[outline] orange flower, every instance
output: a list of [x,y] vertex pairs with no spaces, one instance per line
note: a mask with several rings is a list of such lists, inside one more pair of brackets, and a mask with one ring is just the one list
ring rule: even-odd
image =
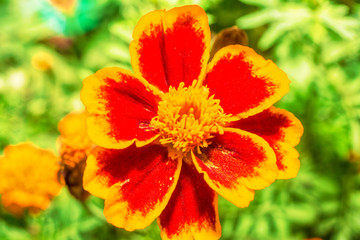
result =
[[77,4],[77,0],[49,0],[50,3],[56,8],[60,11],[65,13],[68,14],[72,14],[74,11]]
[[2,204],[4,208],[16,215],[22,215],[25,209],[28,209],[30,213],[35,213],[48,207],[51,199],[59,193],[61,186],[57,179],[57,174],[59,169],[58,158],[51,151],[38,148],[30,143],[22,143],[20,144],[7,146],[4,150],[4,155],[0,159],[0,194],[2,194]]
[[58,127],[61,135],[59,137],[57,142],[62,165],[62,171],[64,175],[65,182],[71,194],[78,199],[83,201],[89,196],[88,192],[83,189],[83,174],[85,167],[86,159],[93,149],[94,145],[89,138],[87,134],[86,123],[86,111],[75,111],[64,117],[59,123]]
[[157,217],[163,239],[218,239],[221,234],[217,206],[217,193],[239,207],[247,207],[254,197],[254,190],[263,189],[279,178],[291,178],[296,176],[299,168],[298,152],[293,147],[298,144],[303,131],[301,123],[291,113],[271,106],[288,92],[290,80],[272,61],[266,60],[249,48],[241,45],[230,45],[219,50],[209,64],[210,40],[210,31],[206,14],[200,7],[192,5],[168,10],[154,11],[142,17],[134,31],[130,51],[134,73],[120,68],[105,68],[84,80],[81,97],[89,114],[87,121],[89,137],[99,146],[88,158],[84,176],[84,186],[90,193],[105,199],[104,215],[110,223],[130,231],[146,227]]
[[53,66],[53,61],[54,63],[53,56],[46,52],[36,52],[38,53],[34,54],[31,60],[32,66],[38,70],[43,71],[45,71],[51,69]]

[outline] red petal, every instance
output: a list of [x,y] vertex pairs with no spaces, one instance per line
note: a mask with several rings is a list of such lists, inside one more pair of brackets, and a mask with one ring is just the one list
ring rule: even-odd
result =
[[93,142],[102,147],[119,149],[130,146],[135,140],[138,146],[144,145],[155,139],[157,132],[150,128],[149,124],[151,120],[157,113],[157,103],[161,99],[150,90],[151,86],[136,77],[129,71],[118,68],[105,68],[90,76],[83,81],[83,88],[81,92],[81,98],[87,110],[90,114],[87,120],[89,136]]
[[205,73],[207,61],[209,57],[210,39],[210,31],[206,14],[202,8],[192,5],[172,9],[168,11],[161,10],[152,12],[141,18],[134,30],[133,37],[133,41],[130,46],[130,52],[132,60],[132,65],[135,73],[139,74],[150,83],[159,87],[162,91],[167,92],[170,85],[176,87],[183,81],[186,85],[190,85],[194,79],[202,79]]
[[255,135],[238,129],[228,128],[223,135],[215,135],[211,147],[202,150],[203,154],[192,154],[194,163],[197,169],[200,173],[204,173],[204,177],[209,186],[225,198],[239,207],[245,207],[249,205],[249,202],[253,200],[253,191],[249,189],[261,189],[271,184],[275,179],[277,175],[276,159],[273,151],[265,140]]
[[130,174],[136,174],[140,175],[142,171],[146,171],[155,165],[160,165],[157,167],[162,167],[162,164],[168,165],[170,169],[173,164],[176,164],[177,161],[173,160],[168,160],[168,153],[167,148],[160,145],[149,145],[139,148],[138,148],[133,145],[125,149],[108,149],[97,147],[88,158],[84,174],[84,188],[94,195],[105,199],[107,196],[111,186],[119,182],[123,182],[131,177],[137,177]]
[[162,239],[219,239],[221,235],[221,229],[218,217],[217,202],[217,194],[210,188],[208,186],[200,174],[196,170],[194,167],[184,163],[181,172],[177,186],[168,204],[158,219],[158,223],[160,227]]
[[215,94],[215,98],[220,99],[221,105],[226,113],[231,113],[243,118],[253,115],[271,106],[288,92],[290,82],[285,73],[278,68],[272,61],[266,60],[261,56],[256,53],[250,48],[239,45],[230,45],[219,50],[215,55],[208,67],[208,70],[204,84],[210,88],[210,93]]
[[[115,184],[120,181],[124,181],[126,179],[121,171],[130,171],[132,162],[130,160],[132,156],[137,156],[136,153],[137,149],[134,145],[127,148],[120,150],[111,149],[107,149],[99,147],[95,148],[86,161],[86,166],[84,171],[83,182],[84,189],[85,189],[93,195],[101,198],[105,199],[111,186]],[[145,147],[140,149],[146,149],[148,146]],[[123,158],[126,161],[122,161]],[[126,160],[130,159],[129,161]]]
[[[144,228],[150,224],[154,219],[158,217],[168,202],[179,177],[182,161],[168,158],[168,153],[167,148],[159,145],[149,145],[141,148],[137,148],[133,146],[126,149],[118,150],[110,150],[98,148],[95,154],[96,158],[91,159],[88,166],[90,169],[85,170],[84,185],[89,192],[105,198],[105,204],[104,213],[107,221],[118,227],[124,228],[129,231]],[[92,177],[92,181],[85,180],[88,177]],[[94,160],[96,161],[96,165],[93,165]]]
[[279,174],[278,178],[283,179],[292,178],[296,176],[300,166],[299,155],[294,147],[298,144],[303,133],[303,127],[300,121],[291,113],[285,110],[280,109],[273,107],[271,107],[256,115],[233,123],[232,126],[258,135],[267,141],[273,149],[277,158],[277,166],[279,170]]

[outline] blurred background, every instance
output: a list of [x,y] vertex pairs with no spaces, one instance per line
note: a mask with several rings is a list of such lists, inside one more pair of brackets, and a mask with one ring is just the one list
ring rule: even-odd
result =
[[[131,69],[128,47],[134,27],[141,16],[152,10],[197,3],[204,8],[208,15],[211,29],[214,35],[225,28],[233,26],[246,30],[249,38],[249,45],[266,58],[271,59],[287,73],[292,82],[290,92],[276,105],[294,113],[303,123],[305,131],[299,147],[301,166],[298,176],[290,180],[278,180],[268,188],[256,192],[255,199],[248,208],[240,209],[219,197],[219,212],[222,229],[222,239],[266,239],[295,239],[318,238],[339,240],[360,239],[360,180],[359,173],[360,151],[360,2],[353,0],[268,0],[112,0],[0,0],[0,154],[6,145],[30,141],[41,147],[56,150],[56,139],[59,135],[57,127],[59,120],[71,111],[83,108],[79,95],[83,79],[103,67],[116,66]],[[103,200],[93,197],[84,202],[76,201],[65,187],[53,201],[49,209],[36,216],[14,217],[0,206],[0,239],[72,239],[161,239],[156,221],[148,228],[130,233],[108,224],[102,214]]]

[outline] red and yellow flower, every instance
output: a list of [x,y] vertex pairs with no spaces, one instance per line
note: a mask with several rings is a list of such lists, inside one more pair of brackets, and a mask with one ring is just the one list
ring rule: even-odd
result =
[[58,194],[61,188],[57,175],[60,167],[58,163],[59,159],[51,151],[38,148],[30,143],[23,143],[21,144],[7,146],[4,150],[4,156],[0,157],[0,194],[2,195],[1,199],[3,207],[15,215],[22,215],[26,208],[31,213],[35,213],[48,207],[52,198]]
[[163,10],[154,11],[141,18],[134,31],[130,50],[132,65],[135,73],[119,68],[105,68],[84,80],[81,97],[89,114],[87,122],[89,136],[99,147],[88,157],[84,177],[84,186],[90,193],[105,199],[104,215],[114,225],[130,231],[144,228],[157,218],[163,239],[218,239],[221,234],[217,206],[217,193],[239,207],[247,207],[254,197],[254,190],[265,188],[277,179],[295,178],[299,168],[298,152],[293,148],[299,141],[303,131],[301,123],[291,113],[271,106],[288,92],[290,80],[272,61],[266,60],[251,49],[240,45],[230,45],[219,50],[209,64],[210,40],[210,30],[205,12],[199,6],[185,6],[167,11]]

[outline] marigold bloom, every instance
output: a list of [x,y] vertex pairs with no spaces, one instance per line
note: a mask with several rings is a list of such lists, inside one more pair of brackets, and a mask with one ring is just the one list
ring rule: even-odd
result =
[[58,150],[60,155],[63,175],[64,175],[65,182],[71,194],[76,198],[83,201],[89,196],[88,192],[83,189],[83,174],[85,167],[86,159],[94,148],[94,145],[89,138],[87,134],[86,123],[86,117],[87,115],[85,111],[75,111],[65,116],[59,123],[58,128],[61,134],[57,140]]
[[16,215],[22,215],[25,209],[28,209],[30,213],[35,213],[48,207],[51,199],[59,193],[61,186],[57,179],[57,174],[60,167],[58,163],[59,159],[51,151],[38,148],[30,143],[22,143],[20,144],[7,146],[4,150],[4,156],[0,157],[0,194],[2,194],[1,200],[4,208]]
[[141,18],[134,31],[130,50],[132,65],[135,73],[119,68],[105,68],[84,80],[81,97],[89,114],[87,122],[89,136],[99,147],[88,157],[84,177],[84,186],[90,193],[105,199],[104,215],[110,223],[130,231],[146,227],[157,217],[163,239],[218,239],[221,234],[217,206],[217,193],[239,207],[247,207],[254,197],[254,190],[263,189],[279,178],[283,179],[295,177],[299,168],[298,152],[293,147],[298,144],[303,131],[301,123],[291,113],[271,106],[288,92],[290,80],[272,61],[266,60],[247,47],[236,45],[230,45],[219,50],[209,64],[210,40],[210,31],[206,14],[200,7],[192,5],[172,9],[154,11]]

